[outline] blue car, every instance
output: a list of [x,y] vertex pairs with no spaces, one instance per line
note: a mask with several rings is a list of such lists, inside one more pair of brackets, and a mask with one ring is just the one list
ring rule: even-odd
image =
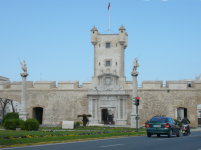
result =
[[0,119],[0,125],[1,127],[1,123],[2,119]]
[[175,136],[180,137],[180,128],[176,122],[175,122],[173,118],[167,117],[153,117],[146,125],[147,137],[151,137],[151,135],[156,134],[158,138],[159,137],[161,136],[159,135],[168,135],[168,137],[172,137],[172,135],[177,135]]

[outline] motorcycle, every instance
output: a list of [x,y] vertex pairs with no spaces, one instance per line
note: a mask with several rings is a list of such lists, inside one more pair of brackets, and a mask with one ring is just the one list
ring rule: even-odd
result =
[[188,128],[189,128],[188,124],[183,124],[182,130],[183,136],[187,136],[189,133],[187,132],[189,132]]

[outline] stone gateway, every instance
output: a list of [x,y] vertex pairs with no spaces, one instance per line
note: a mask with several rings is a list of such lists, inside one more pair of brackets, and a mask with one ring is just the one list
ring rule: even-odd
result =
[[[55,125],[64,120],[73,121],[82,121],[77,116],[81,114],[93,115],[87,119],[89,119],[89,124],[105,124],[128,125],[131,123],[132,102],[132,81],[126,81],[125,72],[125,50],[128,44],[126,30],[122,25],[119,29],[119,34],[100,34],[95,26],[91,30],[91,42],[94,47],[94,75],[92,78],[92,82],[83,82],[81,87],[79,85],[79,81],[58,81],[58,88],[55,81],[36,81],[34,84],[33,81],[23,81],[26,86],[26,111],[28,114],[28,118],[33,118],[38,119],[41,124]],[[186,116],[188,117],[191,122],[191,126],[198,127],[197,105],[201,103],[201,80],[180,80],[178,81],[166,81],[166,86],[163,88],[163,81],[142,81],[142,87],[137,87],[137,94],[140,98],[139,112],[140,116],[139,124],[141,125],[154,116],[159,115],[165,115],[179,120]],[[11,82],[2,80],[0,83],[0,98],[11,99],[18,102],[21,102],[22,82],[18,81]],[[137,67],[133,68],[131,67],[130,71],[134,70],[135,72]]]

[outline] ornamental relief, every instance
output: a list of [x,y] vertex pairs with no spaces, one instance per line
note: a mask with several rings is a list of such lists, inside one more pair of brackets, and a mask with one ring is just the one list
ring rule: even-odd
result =
[[117,81],[116,83],[118,77],[110,75],[103,75],[105,76],[100,76],[99,79],[99,85],[117,85]]
[[119,76],[115,75],[116,74],[107,73],[105,74],[99,75],[98,78],[98,85],[94,85],[93,89],[91,90],[97,90],[95,91],[100,90],[123,90],[123,86],[122,85],[120,81],[119,83]]

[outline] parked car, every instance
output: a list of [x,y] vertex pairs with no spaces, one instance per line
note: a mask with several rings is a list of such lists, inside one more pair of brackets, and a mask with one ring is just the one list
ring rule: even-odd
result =
[[1,123],[2,119],[0,119],[0,125],[1,127]]
[[178,124],[178,123],[175,122],[173,118],[167,117],[153,117],[146,125],[147,137],[151,137],[151,135],[156,134],[157,134],[157,137],[160,137],[160,135],[168,135],[168,137],[172,137],[172,135],[177,135],[175,136],[180,137],[180,128]]

